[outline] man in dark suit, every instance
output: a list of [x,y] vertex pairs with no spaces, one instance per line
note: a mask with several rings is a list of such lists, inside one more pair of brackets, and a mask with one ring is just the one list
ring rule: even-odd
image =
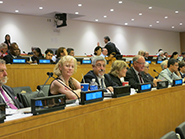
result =
[[12,88],[8,86],[4,85],[7,81],[7,74],[6,69],[7,71],[6,65],[4,60],[0,59],[0,103],[4,103],[7,105],[5,106],[12,109],[16,109],[23,108],[23,106],[18,100],[14,93]]
[[181,78],[184,78],[185,76],[185,62],[184,61],[180,61],[182,62],[179,62],[179,69],[178,67]]
[[116,54],[117,57],[117,55],[121,55],[121,54],[119,50],[115,45],[114,43],[110,42],[110,38],[107,36],[105,36],[104,39],[105,45],[106,43],[105,47],[108,51],[108,56],[113,52],[117,53]]
[[6,62],[6,64],[12,64],[13,59],[17,58],[21,58],[23,57],[19,56],[20,54],[20,50],[17,44],[16,43],[12,43],[10,46],[8,55],[7,55],[4,57],[3,58]]
[[[143,71],[144,71],[145,64],[145,60],[143,56],[139,55],[138,55],[134,57],[133,60],[133,67],[132,67],[129,69],[128,70],[126,74],[125,80],[128,81],[129,81],[129,85],[131,85],[131,87],[137,89],[139,84],[141,83],[145,83],[149,81],[144,79],[141,73]],[[155,85],[157,84],[157,80],[153,80],[153,82],[148,82],[151,83],[153,86],[153,84]]]
[[[113,82],[112,81],[110,77],[106,74],[105,73],[106,60],[101,56],[96,56],[98,57],[94,57],[92,61],[92,66],[93,70],[89,71],[84,77],[86,83],[89,83],[93,80],[91,79],[95,79],[98,84],[98,88],[106,88],[112,92],[113,92],[113,86],[115,86],[117,85]],[[82,81],[83,83],[83,80]]]

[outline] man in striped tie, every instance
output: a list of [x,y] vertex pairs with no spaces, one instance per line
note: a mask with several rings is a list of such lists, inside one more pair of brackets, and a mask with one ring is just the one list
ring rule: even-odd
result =
[[16,109],[23,108],[23,106],[18,100],[13,91],[11,87],[4,85],[7,81],[8,78],[7,77],[8,73],[7,75],[6,69],[7,71],[6,65],[4,60],[0,59],[0,103],[5,103],[7,108]]

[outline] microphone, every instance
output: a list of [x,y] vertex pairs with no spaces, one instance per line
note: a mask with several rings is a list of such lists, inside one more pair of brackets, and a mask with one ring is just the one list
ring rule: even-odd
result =
[[169,83],[171,83],[166,77],[162,75],[154,69],[152,70],[157,73],[159,75],[166,79]]
[[78,100],[80,100],[79,96],[69,87],[63,83],[59,81],[54,77],[53,77],[53,73],[52,72],[48,73],[50,72],[46,73],[50,75],[48,76],[50,76],[59,82],[61,84],[71,91],[72,92],[77,96]]

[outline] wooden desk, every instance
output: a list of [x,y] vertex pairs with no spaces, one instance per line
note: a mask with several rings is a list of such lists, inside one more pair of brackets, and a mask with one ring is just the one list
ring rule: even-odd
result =
[[[20,64],[8,65],[7,63],[7,71],[9,80],[8,81],[6,85],[10,86],[11,87],[30,86],[33,91],[35,91],[38,84],[39,85],[43,85],[46,80],[48,77],[46,73],[49,72],[53,72],[53,69],[55,65],[50,64],[42,65],[34,65]],[[88,71],[92,70],[92,65],[88,65],[83,64],[85,65],[78,65],[77,70],[77,72],[72,76],[76,79],[81,82],[82,78],[82,74],[85,75]],[[155,69],[159,72],[161,71],[160,64],[151,64],[149,73],[154,77],[158,75],[152,71]],[[106,73],[108,73],[110,71],[111,67],[111,65],[107,65],[106,68]],[[50,78],[50,80],[46,83],[49,84],[50,84],[53,79],[54,78]]]
[[168,132],[173,130],[181,123],[185,121],[185,109],[184,105],[185,97],[185,86],[178,86],[180,87],[175,87],[137,94],[132,96],[127,96],[119,98],[106,100],[97,103],[85,105],[83,106],[69,107],[64,110],[58,111],[36,116],[29,117],[12,121],[6,122],[0,125],[0,139],[52,139],[78,139],[76,138],[85,139],[157,139],[159,138]]

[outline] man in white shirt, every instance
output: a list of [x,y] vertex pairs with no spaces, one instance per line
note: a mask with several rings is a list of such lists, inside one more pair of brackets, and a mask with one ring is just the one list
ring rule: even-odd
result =
[[102,48],[102,52],[100,56],[105,57],[103,58],[107,57],[108,52],[106,48]]

